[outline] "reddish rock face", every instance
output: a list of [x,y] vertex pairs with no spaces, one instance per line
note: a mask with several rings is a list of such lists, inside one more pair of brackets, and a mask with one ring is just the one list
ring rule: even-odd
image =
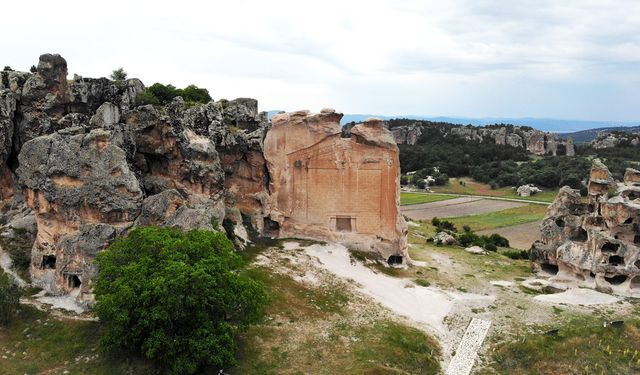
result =
[[323,110],[319,115],[303,111],[276,115],[272,121],[272,128],[267,134],[264,145],[264,152],[270,176],[268,213],[271,219],[280,224],[280,236],[293,236],[338,241],[360,249],[377,252],[386,259],[399,255],[406,259],[406,226],[399,212],[399,166],[398,149],[390,132],[384,128],[381,121],[371,120],[351,128],[351,138],[342,138],[339,122],[343,115],[331,110]]

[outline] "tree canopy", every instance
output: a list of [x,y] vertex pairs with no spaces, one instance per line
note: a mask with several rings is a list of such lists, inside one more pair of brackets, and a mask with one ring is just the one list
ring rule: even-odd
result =
[[171,228],[140,227],[132,230],[126,238],[119,238],[105,251],[98,255],[97,262],[99,269],[95,290],[98,316],[108,329],[102,341],[108,351],[131,351],[139,353],[154,361],[171,374],[193,374],[206,367],[220,368],[234,363],[236,333],[261,317],[266,300],[265,288],[261,283],[250,278],[244,271],[245,261],[234,252],[232,243],[221,233],[201,230],[183,231]]

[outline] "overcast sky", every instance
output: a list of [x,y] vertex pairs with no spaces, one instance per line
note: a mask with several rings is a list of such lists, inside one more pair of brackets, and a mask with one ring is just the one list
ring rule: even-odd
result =
[[192,83],[207,88],[214,98],[257,97],[261,110],[285,110],[333,108],[343,112],[389,115],[406,115],[492,117],[549,117],[570,119],[640,121],[640,1],[636,0],[512,0],[394,0],[250,1],[236,0],[214,1],[48,1],[31,0],[2,2],[2,36],[0,40],[0,64],[26,71],[43,52],[59,53],[67,59],[70,72],[89,77],[107,76],[113,69],[120,66],[149,85],[157,81],[182,86]]

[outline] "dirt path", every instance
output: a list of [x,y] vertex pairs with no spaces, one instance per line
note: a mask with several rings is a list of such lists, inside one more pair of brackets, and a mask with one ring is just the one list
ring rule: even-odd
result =
[[520,201],[510,200],[499,200],[489,199],[485,197],[461,197],[448,200],[435,202],[403,206],[401,208],[402,213],[413,220],[429,220],[434,217],[443,218],[471,215],[503,210],[511,208],[520,207],[528,205],[529,203]]
[[490,229],[476,232],[480,235],[488,235],[496,233],[508,239],[511,247],[513,248],[525,250],[529,249],[535,240],[539,240],[541,236],[539,226],[541,222],[538,221],[506,227]]
[[12,267],[12,261],[8,253],[6,253],[0,246],[0,268],[13,279],[16,284],[21,288],[25,287],[27,285],[26,281],[21,278],[14,270]]

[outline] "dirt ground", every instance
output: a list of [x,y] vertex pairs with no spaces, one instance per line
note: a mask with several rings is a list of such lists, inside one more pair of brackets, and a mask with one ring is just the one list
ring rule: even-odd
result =
[[532,222],[508,227],[490,229],[477,232],[480,235],[489,235],[496,233],[508,239],[511,247],[517,249],[526,250],[530,248],[534,241],[540,239],[539,221]]
[[462,197],[453,199],[442,201],[412,205],[401,207],[402,213],[413,220],[429,220],[434,217],[443,218],[471,215],[503,210],[527,205],[529,203],[524,203],[486,199],[474,197]]

